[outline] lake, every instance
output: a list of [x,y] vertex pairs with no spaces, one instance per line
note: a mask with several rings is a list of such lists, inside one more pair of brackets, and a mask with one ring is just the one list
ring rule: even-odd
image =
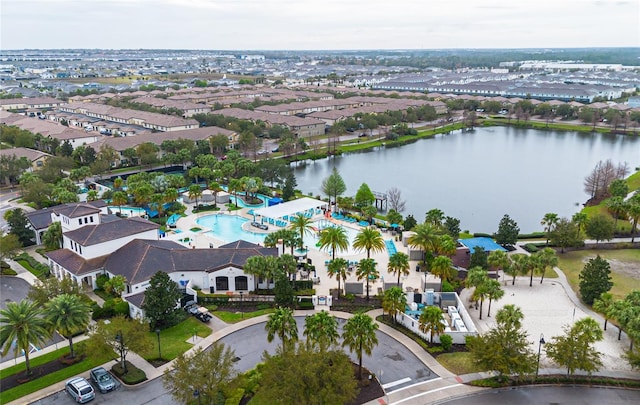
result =
[[494,233],[503,214],[508,214],[517,222],[522,233],[541,231],[540,221],[546,212],[552,212],[568,217],[573,215],[589,197],[583,190],[583,181],[599,160],[611,159],[614,163],[627,162],[632,172],[640,165],[640,137],[526,129],[507,127],[488,127],[466,132],[458,131],[398,147],[383,147],[373,150],[302,163],[294,167],[298,188],[306,194],[321,195],[320,186],[335,165],[347,185],[346,195],[354,196],[363,181],[374,191],[385,192],[393,187],[399,188],[406,203],[403,215],[413,214],[418,222],[423,222],[425,213],[432,208],[439,208],[449,215],[460,219],[462,231]]

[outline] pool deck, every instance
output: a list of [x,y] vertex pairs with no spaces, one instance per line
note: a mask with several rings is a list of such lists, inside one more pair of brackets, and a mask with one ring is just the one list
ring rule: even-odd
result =
[[[221,215],[240,216],[252,222],[253,216],[246,213],[251,208],[245,208],[233,211],[227,211],[223,205],[220,211],[213,212],[191,213],[192,204],[188,204],[187,216],[180,218],[175,225],[182,233],[168,233],[166,239],[177,241],[187,247],[204,248],[218,247],[231,242],[218,239],[206,234],[211,230],[197,223],[198,218],[211,215]],[[316,267],[316,274],[320,279],[320,283],[315,285],[317,295],[329,295],[330,289],[337,288],[337,280],[328,277],[326,264],[332,257],[327,251],[320,250],[314,246],[308,246],[309,250],[307,256]],[[389,273],[387,269],[389,258],[387,246],[381,252],[371,252],[371,257],[376,261],[381,278],[370,282],[370,288],[371,294],[376,294],[383,286],[383,280],[392,281],[397,281],[397,276]],[[401,281],[405,289],[409,287],[420,290],[421,282],[426,273],[414,271],[419,261],[410,261],[410,272],[408,276],[402,276]],[[324,219],[334,224],[358,231],[363,227],[357,224],[349,223],[332,218],[326,218],[320,214],[311,218],[315,220]],[[400,242],[395,241],[391,231],[381,233],[385,241],[392,241],[397,251],[407,253],[409,249]],[[366,251],[337,255],[351,261],[358,261],[366,257]],[[271,225],[267,231],[251,228],[249,221],[245,225],[250,232],[267,234],[283,228]],[[358,282],[354,271],[346,282]],[[436,282],[435,278],[429,274],[427,281]],[[194,232],[189,230],[198,226],[202,231]],[[184,238],[189,238],[189,242],[184,242]]]

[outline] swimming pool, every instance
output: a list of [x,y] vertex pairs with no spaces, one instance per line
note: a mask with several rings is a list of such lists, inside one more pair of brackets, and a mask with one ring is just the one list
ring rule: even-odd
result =
[[141,216],[146,215],[146,213],[145,209],[137,207],[123,206],[120,207],[116,206],[108,206],[112,213],[117,213],[122,212],[123,215],[136,216]]
[[[197,224],[212,230],[206,233],[214,238],[222,240],[226,242],[233,242],[237,240],[243,240],[254,243],[264,243],[265,234],[260,234],[246,231],[241,227],[249,220],[239,216],[214,214],[201,217],[196,220]],[[346,255],[352,255],[358,253],[351,246],[358,232],[354,229],[343,227],[346,231],[349,242],[349,249],[339,253]],[[310,235],[305,235],[304,242],[306,246],[319,248],[317,246],[319,238],[315,232]],[[317,220],[313,225],[319,230],[324,224]]]

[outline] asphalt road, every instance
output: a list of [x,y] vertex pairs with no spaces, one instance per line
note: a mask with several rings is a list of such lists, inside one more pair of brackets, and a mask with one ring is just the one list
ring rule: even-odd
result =
[[484,405],[507,404],[549,404],[614,405],[640,404],[640,391],[609,388],[595,388],[582,386],[572,387],[545,387],[524,387],[511,389],[486,391],[463,398],[441,403],[451,405]]
[[[395,383],[386,390],[390,392],[404,386],[438,377],[429,369],[414,355],[405,347],[387,335],[381,332],[377,332],[378,344],[374,349],[371,356],[363,356],[363,366],[379,376],[382,384]],[[241,372],[252,369],[258,362],[262,361],[262,355],[265,350],[271,354],[275,353],[276,348],[280,343],[277,338],[268,344],[266,337],[265,322],[237,331],[219,340],[233,349],[240,360],[236,362],[236,369]],[[304,323],[304,317],[296,317],[299,338],[303,339]],[[340,331],[345,320],[338,319]],[[352,360],[357,363],[357,357],[351,353]]]

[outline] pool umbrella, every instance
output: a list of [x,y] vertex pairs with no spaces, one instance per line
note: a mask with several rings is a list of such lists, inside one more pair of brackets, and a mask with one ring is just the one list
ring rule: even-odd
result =
[[400,226],[399,225],[395,223],[392,223],[391,226],[392,228],[396,228]]

